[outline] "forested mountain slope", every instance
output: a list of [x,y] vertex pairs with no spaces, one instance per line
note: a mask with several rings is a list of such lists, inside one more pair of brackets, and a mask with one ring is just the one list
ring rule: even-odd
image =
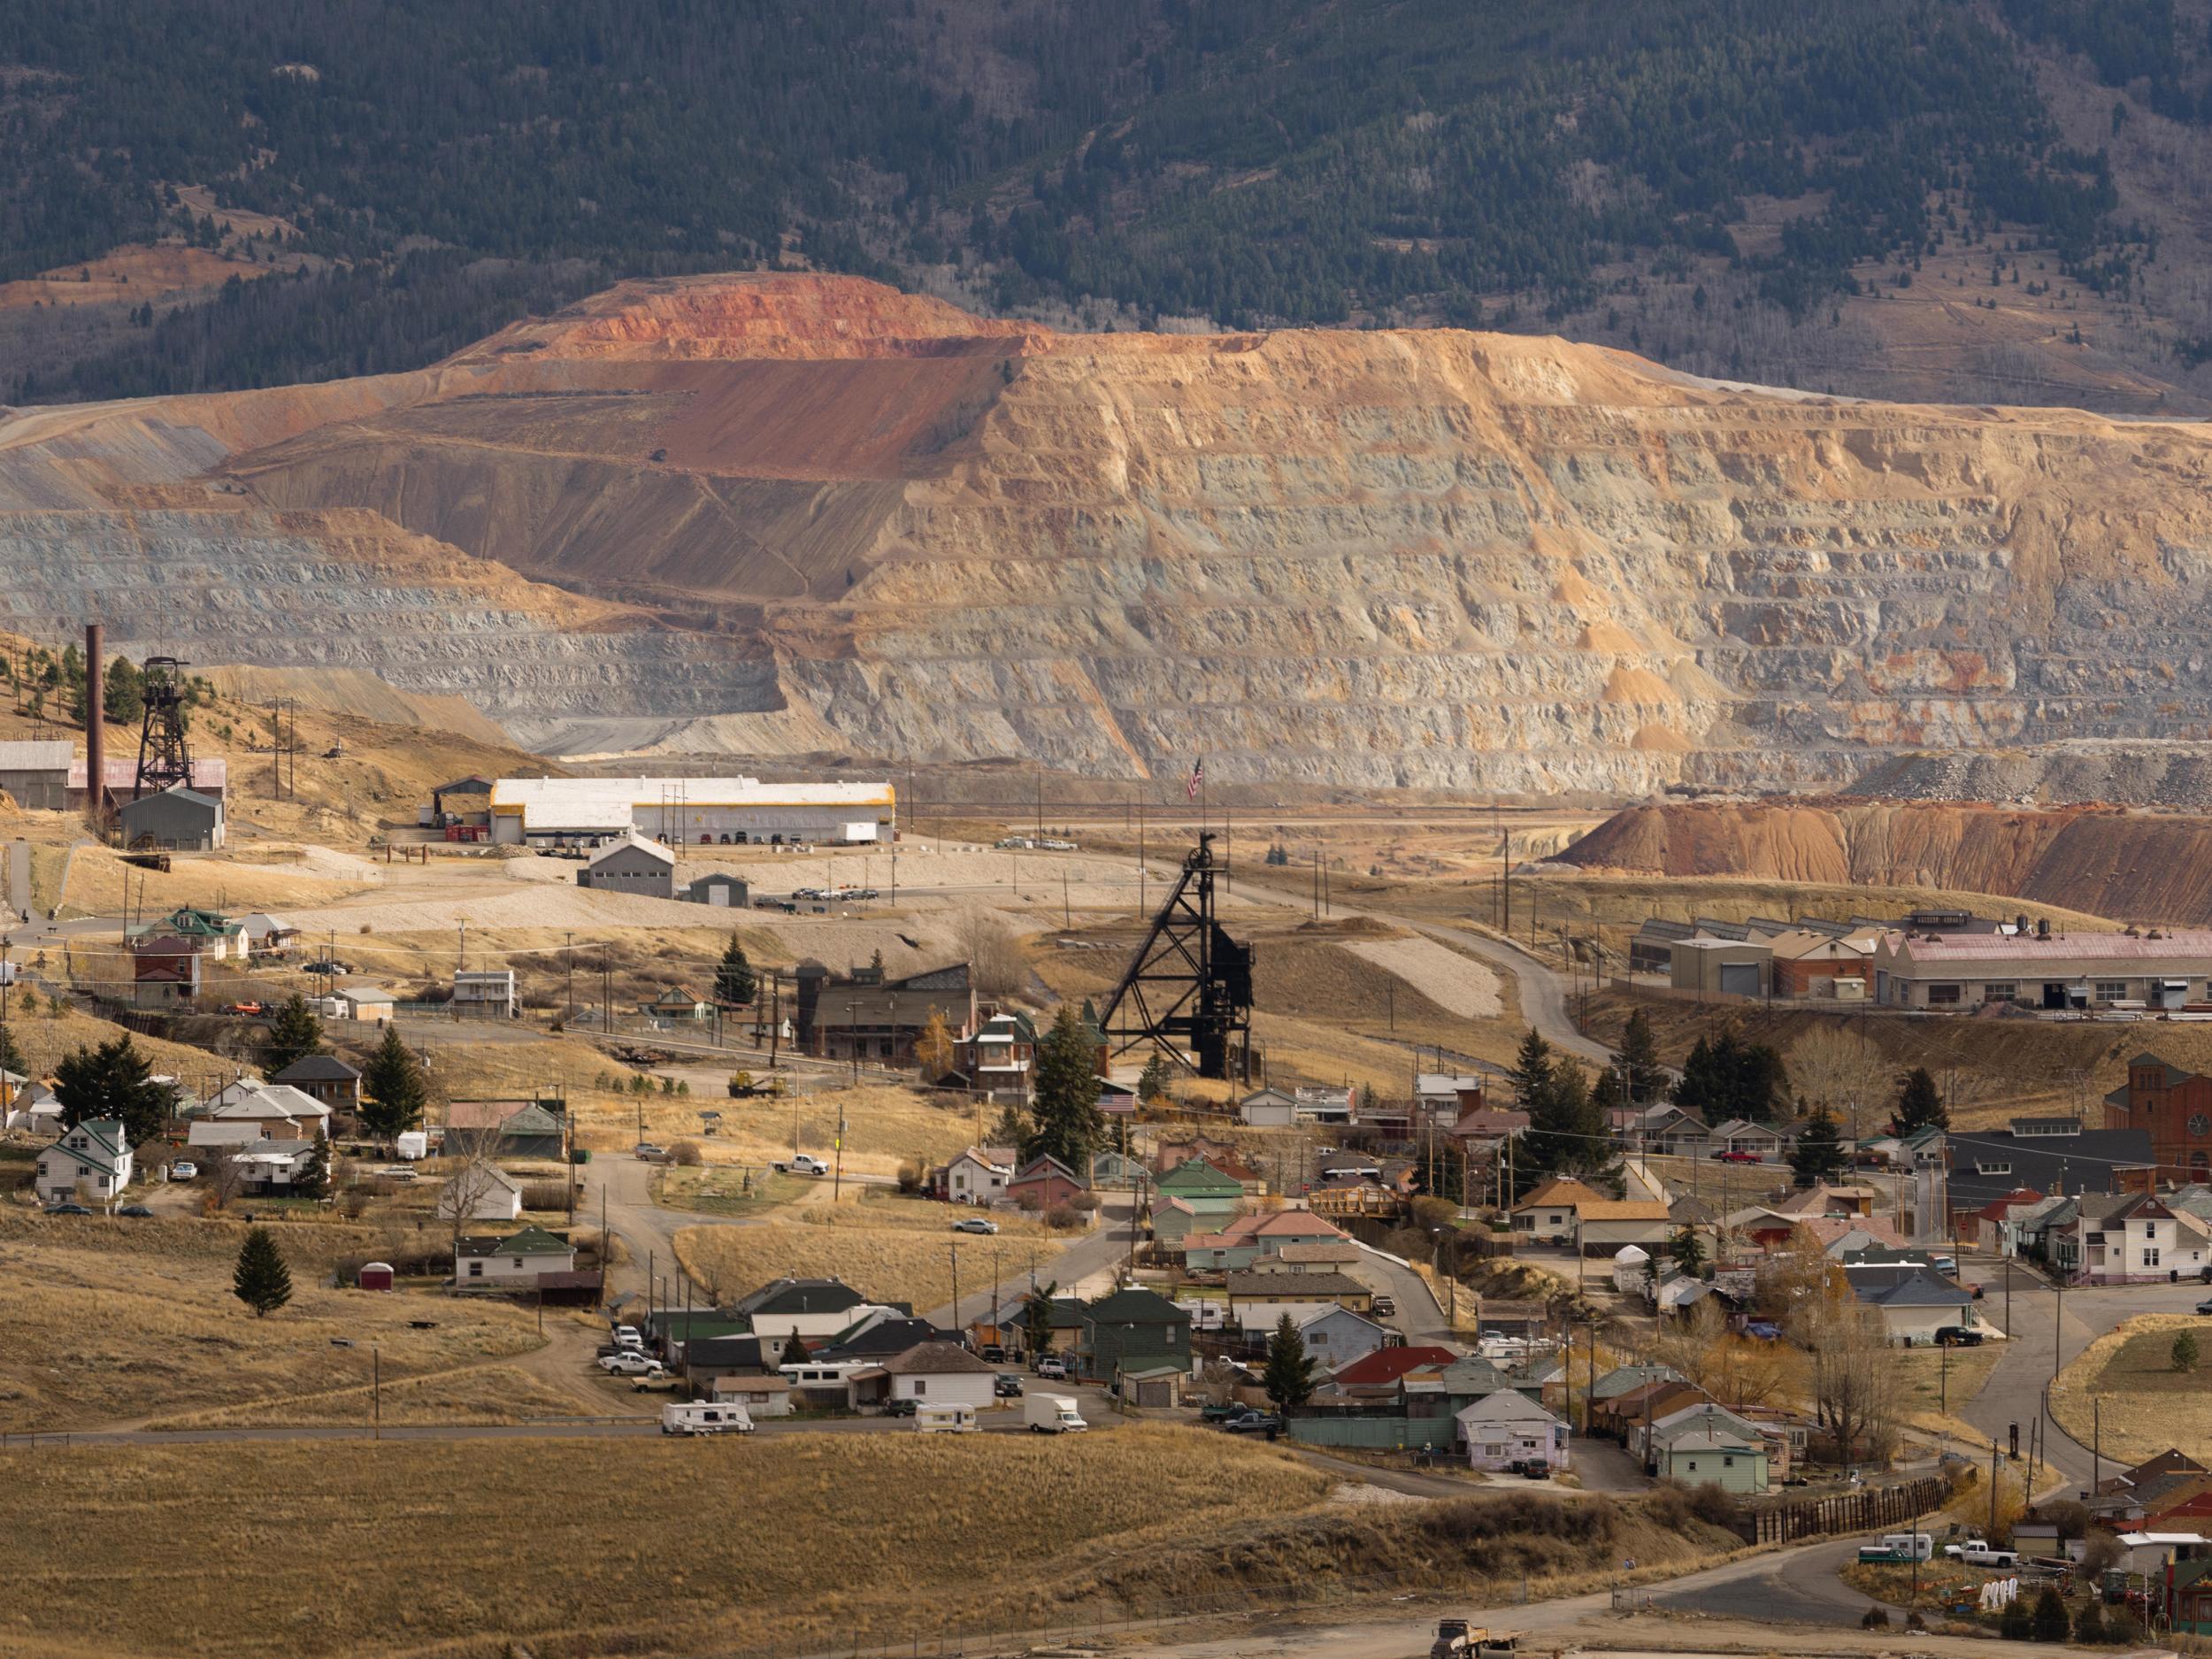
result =
[[997,314],[1117,326],[1450,324],[1556,331],[1634,348],[1690,371],[1880,395],[2191,411],[2211,406],[2212,301],[2192,278],[2210,239],[2193,180],[2212,151],[2206,0],[823,0],[776,8],[697,0],[305,1],[276,8],[251,0],[0,0],[0,393],[24,402],[261,385],[417,367],[518,316],[545,313],[617,278],[787,263],[879,276]]

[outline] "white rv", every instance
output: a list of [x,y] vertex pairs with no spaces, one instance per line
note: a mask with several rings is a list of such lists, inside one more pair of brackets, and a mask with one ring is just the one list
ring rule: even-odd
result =
[[979,1431],[975,1407],[964,1403],[918,1403],[915,1411],[915,1428],[921,1432],[974,1432]]
[[665,1435],[678,1434],[751,1433],[755,1426],[746,1409],[738,1403],[669,1403],[664,1406],[661,1419],[661,1432]]

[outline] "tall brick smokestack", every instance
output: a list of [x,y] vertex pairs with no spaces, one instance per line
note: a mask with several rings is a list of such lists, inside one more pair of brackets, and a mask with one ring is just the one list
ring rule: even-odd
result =
[[104,749],[104,625],[95,621],[85,627],[88,805],[90,816],[96,826],[102,818]]

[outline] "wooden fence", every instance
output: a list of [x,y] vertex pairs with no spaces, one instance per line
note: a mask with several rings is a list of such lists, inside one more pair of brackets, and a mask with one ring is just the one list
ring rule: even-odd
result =
[[1736,1525],[1747,1544],[1783,1543],[1840,1532],[1870,1532],[1901,1525],[1939,1510],[1950,1496],[1948,1483],[1938,1477],[1924,1477],[1898,1485],[1849,1492],[1744,1510]]

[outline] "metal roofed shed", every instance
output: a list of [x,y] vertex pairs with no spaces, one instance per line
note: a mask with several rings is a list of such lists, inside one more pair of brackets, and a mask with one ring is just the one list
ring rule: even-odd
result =
[[119,812],[124,846],[166,850],[219,850],[225,838],[224,808],[221,800],[179,785],[124,803]]
[[890,782],[764,782],[755,778],[642,777],[502,779],[494,783],[489,809],[494,842],[506,844],[608,837],[634,832],[672,845],[866,844],[895,835],[895,790]]
[[65,741],[13,741],[0,742],[0,787],[20,808],[37,810],[63,810],[67,807],[67,787],[73,755],[73,744]]

